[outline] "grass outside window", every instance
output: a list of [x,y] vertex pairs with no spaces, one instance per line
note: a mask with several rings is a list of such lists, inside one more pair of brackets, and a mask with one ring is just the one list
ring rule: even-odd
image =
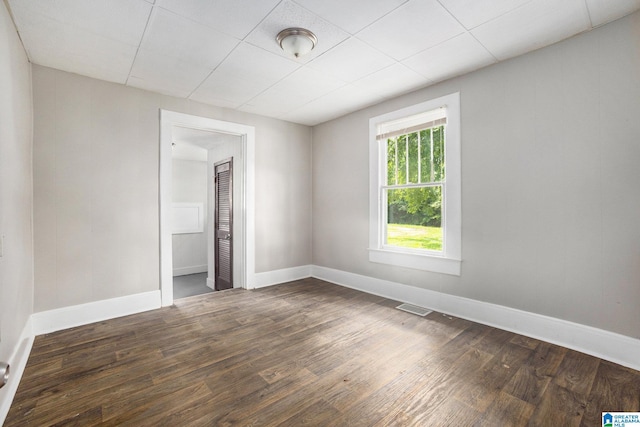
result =
[[441,227],[435,227],[405,224],[393,224],[391,223],[387,225],[387,244],[391,246],[439,251],[442,251],[442,247],[443,235]]

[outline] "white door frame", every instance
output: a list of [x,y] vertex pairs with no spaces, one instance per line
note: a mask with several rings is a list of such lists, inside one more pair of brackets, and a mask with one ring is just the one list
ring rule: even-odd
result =
[[245,207],[241,212],[241,223],[245,240],[241,260],[243,267],[243,274],[240,278],[240,286],[247,289],[253,289],[255,285],[255,152],[255,128],[251,126],[160,109],[159,197],[160,229],[160,284],[162,307],[173,305],[172,235],[171,228],[172,185],[172,130],[176,126],[206,131],[236,135],[241,137],[243,154],[241,167],[244,175],[244,187],[242,203]]

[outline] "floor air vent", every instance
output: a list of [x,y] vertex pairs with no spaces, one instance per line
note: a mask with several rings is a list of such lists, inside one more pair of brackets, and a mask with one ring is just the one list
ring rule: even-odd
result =
[[405,303],[395,307],[398,309],[414,314],[418,315],[423,317],[432,312],[433,311],[425,308]]

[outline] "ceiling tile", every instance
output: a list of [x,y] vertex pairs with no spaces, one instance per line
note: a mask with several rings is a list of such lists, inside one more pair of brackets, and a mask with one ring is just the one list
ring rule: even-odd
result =
[[204,80],[211,73],[212,69],[188,63],[184,61],[143,49],[140,49],[134,62],[127,85],[178,97],[187,98]]
[[402,62],[402,63],[432,81],[439,81],[469,72],[483,67],[496,61],[478,41],[468,33],[465,33],[434,47],[419,53]]
[[252,0],[158,0],[157,5],[192,20],[230,35],[239,39],[246,37],[281,0],[262,0],[258,1]]
[[250,82],[265,89],[291,73],[295,70],[300,67],[300,64],[252,45],[245,43],[241,43],[224,61],[216,70],[217,77],[232,77]]
[[478,41],[482,43],[496,58],[503,60],[562,40],[590,28],[590,23],[584,0],[533,0],[523,6],[484,24],[471,31]]
[[308,66],[319,71],[329,74],[339,79],[347,82],[351,82],[384,68],[389,66],[395,62],[392,58],[376,50],[354,37],[352,37],[309,63]]
[[98,79],[125,84],[136,53],[136,47],[91,33],[73,26],[65,25],[35,13],[22,22],[16,17],[19,24],[20,34],[30,59],[33,63]]
[[383,99],[378,95],[354,85],[347,85],[311,102],[280,117],[285,120],[301,123],[312,126],[341,116],[349,112],[364,108],[379,102]]
[[206,67],[214,68],[237,46],[239,40],[160,8],[155,8],[140,47],[159,53]]
[[440,0],[440,3],[464,25],[467,29],[471,29],[500,16],[525,4],[532,0]]
[[[281,56],[292,59],[301,64],[305,63],[320,55],[349,37],[349,34],[334,25],[327,22],[305,9],[290,1],[282,1],[266,18],[245,40],[254,45]],[[276,41],[276,37],[279,32],[290,27],[301,27],[311,31],[318,37],[318,43],[310,53],[299,58],[295,58],[283,51]]]
[[333,23],[350,33],[355,34],[363,28],[390,12],[408,0],[367,0],[366,6],[359,2],[355,1],[333,0],[325,0],[321,1],[313,0],[294,0],[300,5],[328,21]]
[[412,0],[358,33],[358,37],[375,48],[398,60],[404,59],[430,47],[434,46],[463,32],[464,28],[435,0]]
[[319,124],[339,117],[346,114],[350,111],[342,108],[338,109],[330,104],[323,103],[321,102],[310,103],[303,107],[294,110],[277,118],[283,120],[310,126],[314,126]]
[[38,14],[49,18],[61,24],[67,24],[78,29],[131,45],[138,45],[140,41],[152,7],[148,2],[141,0],[112,0],[108,1],[98,0],[10,0],[11,9],[15,17],[24,21],[29,20],[31,14]]
[[640,9],[640,0],[618,0],[614,1],[610,0],[586,0],[586,2],[590,15],[593,26],[599,26],[619,18]]
[[414,71],[399,63],[396,63],[391,66],[367,76],[353,83],[356,86],[375,93],[384,98],[396,96],[425,86],[432,82]]
[[299,69],[276,84],[273,88],[290,96],[296,96],[300,99],[308,101],[321,97],[345,85],[346,83],[327,74],[310,68],[305,66]]
[[345,85],[345,83],[319,71],[314,70],[307,67],[303,67],[296,71],[245,104],[240,110],[256,113],[278,116],[306,104],[311,101],[328,94]]
[[218,106],[232,108],[237,108],[267,89],[268,85],[264,82],[260,82],[244,79],[239,76],[232,75],[215,70],[193,94],[189,98],[193,100],[211,104]]
[[213,95],[209,92],[203,90],[199,93],[195,93],[188,99],[214,106],[231,109],[237,109],[244,103],[222,98],[218,98]]
[[[238,110],[253,114],[258,114],[262,116],[272,117],[276,118],[290,111],[295,108],[301,105],[293,105],[287,102],[283,99],[279,99],[275,96],[268,96],[268,99],[260,97],[263,95],[261,94],[239,108]],[[255,99],[260,99],[254,103],[253,103]]]
[[233,105],[237,108],[258,95],[301,66],[295,62],[246,43],[241,43],[238,47],[209,77],[193,94],[190,98],[199,101],[221,106]]

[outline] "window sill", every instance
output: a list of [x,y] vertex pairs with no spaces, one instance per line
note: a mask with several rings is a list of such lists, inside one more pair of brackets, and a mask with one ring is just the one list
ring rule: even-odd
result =
[[450,258],[443,256],[437,256],[426,254],[409,253],[396,250],[384,249],[369,249],[369,261],[373,262],[434,272],[458,276],[460,276],[461,266],[461,260]]

